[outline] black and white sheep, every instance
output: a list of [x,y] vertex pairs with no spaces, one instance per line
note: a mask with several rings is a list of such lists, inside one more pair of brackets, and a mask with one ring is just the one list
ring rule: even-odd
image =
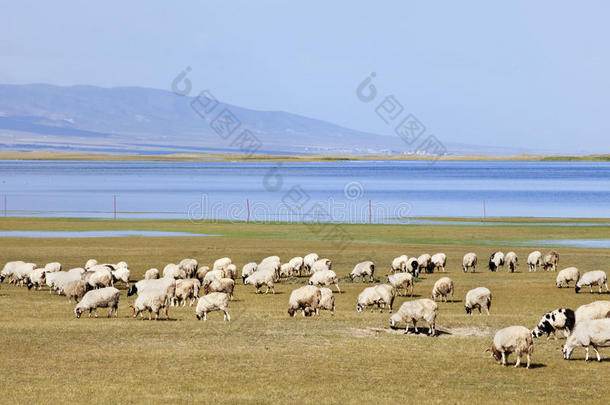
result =
[[504,253],[500,251],[497,251],[490,256],[488,267],[492,272],[499,270],[499,267],[504,266]]
[[557,340],[556,331],[559,330],[563,330],[567,337],[571,333],[576,323],[576,319],[575,312],[568,308],[560,308],[543,315],[539,323],[532,331],[532,337],[537,338],[546,333],[548,340],[552,336]]

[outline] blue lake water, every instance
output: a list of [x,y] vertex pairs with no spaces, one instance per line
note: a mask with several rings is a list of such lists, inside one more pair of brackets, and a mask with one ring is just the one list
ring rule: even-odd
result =
[[153,237],[175,237],[196,236],[200,237],[205,236],[219,236],[217,235],[192,233],[176,232],[150,231],[115,230],[114,230],[109,231],[0,231],[0,237],[36,238],[90,238],[113,237],[130,237],[134,236]]
[[115,197],[118,218],[161,218],[246,220],[250,211],[250,220],[267,221],[299,221],[320,220],[343,222],[403,222],[395,219],[426,216],[471,217],[477,221],[484,214],[489,217],[590,217],[608,218],[610,214],[610,162],[413,162],[351,161],[308,163],[239,162],[71,162],[49,161],[0,161],[0,215],[4,215],[4,196],[6,196],[6,216],[45,216],[113,218]]

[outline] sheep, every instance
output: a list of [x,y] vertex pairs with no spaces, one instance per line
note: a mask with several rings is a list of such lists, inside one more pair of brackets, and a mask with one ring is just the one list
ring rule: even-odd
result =
[[610,318],[610,301],[599,300],[588,304],[582,305],[576,309],[575,314],[575,322],[577,323],[586,320],[608,318]]
[[232,279],[233,281],[237,276],[237,269],[236,265],[232,264],[230,264],[226,267],[225,272],[225,276]]
[[124,261],[119,261],[115,266],[115,268],[127,268],[129,267],[128,264]]
[[323,287],[319,289],[321,293],[321,298],[319,304],[319,309],[331,311],[331,315],[335,316],[334,315],[335,311],[335,300],[333,292],[330,288]]
[[476,254],[472,252],[468,253],[463,256],[463,264],[462,266],[465,273],[470,269],[472,269],[473,274],[476,270],[476,266],[478,262],[478,259]]
[[292,270],[292,275],[295,276],[300,276],[304,275],[302,273],[304,269],[304,259],[301,257],[292,257],[288,263],[290,266]]
[[46,277],[44,268],[37,268],[32,271],[29,275],[29,282],[27,286],[29,290],[30,289],[34,286],[36,290],[40,290],[43,284],[44,286],[45,282]]
[[516,352],[517,358],[515,368],[520,365],[522,355],[525,354],[527,357],[526,369],[530,367],[531,357],[534,348],[533,341],[530,330],[523,326],[512,326],[498,330],[495,335],[491,347],[486,350],[491,352],[492,356],[498,363],[507,366],[507,358],[511,353]]
[[221,270],[213,270],[208,272],[207,272],[201,284],[203,288],[205,288],[213,281],[217,279],[220,279],[225,278],[225,271]]
[[569,286],[569,282],[573,280],[576,284],[580,278],[580,273],[577,267],[568,267],[558,272],[556,279],[556,286],[562,289],[564,282],[568,288]]
[[412,323],[414,328],[415,333],[419,333],[416,325],[417,321],[426,321],[429,326],[429,336],[433,336],[436,334],[435,325],[435,321],[438,314],[438,305],[430,299],[424,298],[419,300],[408,301],[402,304],[398,311],[390,317],[390,328],[395,329],[397,328],[397,324],[402,322],[406,323],[405,335],[408,331],[409,323]]
[[552,250],[552,251],[545,255],[543,260],[543,264],[542,265],[544,270],[549,271],[556,271],[558,262],[559,260],[559,255],[556,251]]
[[165,309],[166,319],[169,319],[168,311],[169,305],[169,298],[166,292],[154,290],[150,290],[138,295],[134,304],[130,306],[133,312],[133,317],[136,318],[140,314],[141,318],[144,319],[143,314],[145,310],[149,310],[149,320],[152,320],[152,313],[155,313],[155,321],[159,320],[159,314],[162,309]]
[[87,292],[76,306],[74,311],[76,318],[80,318],[83,312],[89,310],[89,317],[91,317],[91,311],[95,311],[95,316],[97,319],[97,308],[104,308],[109,307],[110,311],[108,315],[109,318],[114,310],[115,316],[118,317],[118,304],[120,295],[120,291],[113,287],[106,287],[100,289]]
[[319,313],[319,305],[322,298],[322,294],[321,289],[310,285],[307,285],[293,290],[289,298],[288,307],[288,313],[290,317],[293,317],[299,309],[302,310],[302,315],[305,316],[307,311],[315,313],[317,316]]
[[432,296],[435,302],[438,297],[447,302],[447,296],[451,293],[451,300],[454,301],[454,283],[449,277],[443,277],[436,281],[433,287],[432,292]]
[[68,273],[77,274],[82,277],[85,273],[87,271],[83,268],[82,268],[78,267],[80,268],[75,268],[68,270]]
[[268,272],[272,273],[274,278],[274,282],[278,282],[280,279],[280,263],[275,261],[265,261],[267,262],[262,262],[258,264],[257,268],[257,272]]
[[74,280],[67,283],[64,289],[64,293],[68,298],[70,303],[74,297],[74,299],[77,304],[81,298],[82,299],[85,294],[88,290],[88,284],[83,280]]
[[226,269],[229,264],[233,263],[230,258],[226,257],[223,257],[223,258],[216,260],[212,266],[212,270],[222,270]]
[[308,282],[309,285],[320,286],[328,286],[334,283],[339,293],[342,292],[341,291],[338,285],[338,280],[337,276],[335,272],[331,270],[323,270],[314,273],[310,278]]
[[291,263],[285,263],[280,266],[280,270],[279,271],[280,277],[288,277],[292,275],[293,270],[291,265],[289,264]]
[[95,259],[88,259],[86,263],[84,268],[87,270],[88,270],[97,265],[98,265],[98,261]]
[[189,298],[191,299],[190,306],[193,305],[195,300],[198,296],[199,289],[200,287],[200,283],[198,279],[180,279],[176,281],[175,293],[173,297],[171,297],[171,304],[174,306],[179,306],[182,302],[182,306],[186,306],[186,302]]
[[575,292],[578,293],[582,287],[586,286],[590,286],[590,293],[593,293],[592,286],[597,285],[599,288],[600,295],[602,291],[602,285],[604,285],[607,291],[609,291],[607,281],[607,277],[605,272],[601,270],[595,270],[593,271],[585,272],[575,285]]
[[492,295],[488,288],[482,287],[478,287],[467,292],[465,300],[465,310],[467,314],[471,315],[474,308],[478,308],[480,315],[482,307],[486,309],[487,315],[489,315],[489,309],[491,305],[492,299]]
[[320,259],[313,263],[313,264],[311,268],[311,273],[315,273],[320,271],[331,270],[332,268],[332,261],[328,259],[324,258]]
[[206,274],[210,271],[210,268],[207,266],[202,266],[198,268],[196,274],[196,278],[200,280],[200,282],[203,282],[204,279]]
[[52,263],[47,263],[44,267],[45,272],[49,273],[50,272],[57,272],[62,270],[62,265],[58,262],[50,262]]
[[445,271],[445,269],[447,258],[446,254],[442,253],[436,253],[431,257],[431,261],[433,266],[433,269],[438,269],[438,271],[446,272]]
[[494,272],[498,270],[500,266],[504,266],[504,260],[505,258],[503,252],[499,251],[497,251],[490,256],[488,267],[490,271]]
[[408,256],[406,255],[402,255],[397,257],[392,260],[391,267],[390,269],[391,273],[402,272],[408,271],[406,270],[407,266]]
[[186,278],[191,278],[196,274],[198,266],[198,261],[195,259],[190,258],[186,258],[182,260],[181,260],[179,264],[179,267],[183,270],[184,270],[186,274]]
[[397,273],[395,274],[388,275],[386,281],[392,285],[397,291],[399,294],[400,288],[404,289],[404,295],[406,296],[410,287],[411,292],[411,296],[413,296],[413,292],[414,282],[413,276],[409,273]]
[[126,286],[128,288],[129,288],[129,284],[130,270],[126,267],[121,266],[116,269],[111,271],[113,281],[113,285],[115,284],[114,283],[119,281],[123,282]]
[[528,256],[527,262],[528,264],[529,272],[534,272],[536,271],[538,266],[542,265],[542,255],[540,251],[532,251]]
[[75,272],[67,272],[61,271],[59,272],[45,273],[46,284],[49,286],[49,293],[51,294],[53,290],[56,290],[58,294],[61,294],[64,290],[68,283],[77,280],[81,280],[81,275]]
[[11,276],[12,280],[18,285],[23,285],[28,283],[30,274],[37,268],[36,264],[32,263],[24,263],[19,265],[14,268]]
[[552,336],[557,340],[556,330],[563,330],[567,337],[574,328],[576,321],[576,316],[574,311],[568,308],[560,308],[543,315],[539,323],[532,331],[532,337],[537,338],[546,333],[547,335],[547,341]]
[[187,278],[186,270],[182,269],[179,265],[173,263],[169,263],[164,267],[163,272],[163,277],[170,277],[176,279],[183,279]]
[[357,277],[361,277],[363,283],[365,280],[368,275],[370,283],[374,281],[374,274],[375,266],[372,261],[363,261],[365,262],[358,263],[350,273],[349,276],[352,281]]
[[12,282],[12,277],[14,273],[15,269],[26,263],[22,261],[10,261],[12,262],[7,262],[0,273],[0,283],[2,283],[6,277],[8,277],[10,282]]
[[306,274],[310,275],[311,273],[311,269],[313,265],[319,258],[318,254],[314,253],[311,253],[304,256],[303,261],[303,266],[306,273]]
[[150,289],[155,289],[166,293],[170,299],[175,295],[176,284],[176,280],[172,278],[161,278],[159,279],[155,279],[141,280],[131,286],[128,291],[127,296],[131,296],[135,294],[140,294]]
[[223,292],[229,295],[230,299],[233,300],[233,294],[235,283],[233,279],[229,278],[222,278],[213,280],[210,284],[205,287],[205,294],[209,294],[211,292]]
[[572,334],[567,339],[566,344],[562,346],[562,350],[564,359],[567,360],[571,357],[573,350],[578,347],[586,347],[586,352],[585,361],[589,361],[589,346],[592,346],[596,354],[597,360],[599,363],[601,359],[598,349],[598,347],[610,347],[610,319],[595,319],[593,320],[588,320],[577,323]]
[[411,274],[416,278],[418,278],[420,270],[419,263],[417,259],[418,258],[409,258],[406,263],[406,271]]
[[417,259],[419,265],[419,269],[424,271],[427,273],[432,273],[434,269],[434,265],[432,264],[431,255],[426,253],[419,256]]
[[258,264],[254,262],[249,262],[251,263],[248,263],[242,267],[242,280],[244,284],[247,277],[251,275],[253,273],[257,271],[258,265]]
[[362,312],[366,307],[371,306],[371,311],[372,313],[376,304],[380,312],[383,312],[383,308],[387,305],[389,309],[389,313],[392,313],[392,308],[396,293],[393,287],[387,284],[384,284],[366,288],[358,295],[356,308],[357,312]]
[[94,267],[95,270],[88,279],[88,284],[94,289],[98,288],[107,287],[111,286],[113,278],[110,270],[106,267],[98,268],[99,266]]
[[509,269],[511,273],[515,271],[517,266],[518,266],[518,257],[516,253],[512,251],[509,251],[505,256],[505,265],[506,263],[508,267],[508,271]]
[[269,263],[277,263],[277,264],[281,263],[280,257],[278,256],[271,256],[264,258],[260,263],[260,264]]
[[258,270],[245,279],[244,284],[253,284],[256,288],[256,294],[261,293],[260,289],[263,285],[267,285],[266,295],[269,291],[270,288],[275,295],[274,284],[276,277],[276,273],[269,270]]
[[204,321],[207,321],[207,313],[213,311],[218,310],[222,310],[224,313],[223,320],[230,321],[230,316],[228,311],[229,299],[228,295],[226,293],[218,292],[213,292],[211,293],[200,297],[195,311],[196,317],[199,321],[203,318]]
[[155,268],[151,268],[145,272],[145,274],[144,278],[148,280],[149,279],[159,279],[160,275],[160,274],[159,270]]

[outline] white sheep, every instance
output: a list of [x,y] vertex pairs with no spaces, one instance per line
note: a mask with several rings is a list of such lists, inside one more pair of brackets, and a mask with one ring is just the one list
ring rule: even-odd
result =
[[530,272],[535,272],[537,269],[537,267],[542,265],[542,253],[539,251],[533,251],[528,255],[527,264],[528,262],[528,267]]
[[295,276],[301,276],[304,268],[304,259],[301,257],[292,257],[288,263],[290,266],[292,270],[292,275]]
[[279,272],[281,278],[282,277],[288,277],[292,275],[293,271],[292,266],[291,267],[290,263],[283,263],[285,264],[281,264]]
[[113,280],[113,285],[115,284],[114,283],[119,281],[124,283],[128,289],[129,287],[130,270],[126,267],[122,266],[116,268],[116,270],[112,270],[111,272]]
[[438,269],[436,270],[439,271],[445,272],[445,269],[447,258],[446,254],[442,253],[437,253],[433,255],[432,254],[431,261],[434,269]]
[[517,266],[518,266],[518,257],[516,253],[512,251],[509,251],[505,256],[505,264],[507,265],[508,271],[509,269],[511,273],[515,271]]
[[323,287],[319,289],[321,293],[321,298],[319,304],[319,308],[325,310],[331,311],[331,313],[334,317],[335,309],[335,298],[333,293],[330,288]]
[[74,301],[78,303],[80,299],[82,299],[88,290],[88,284],[83,280],[74,280],[67,283],[64,289],[64,293],[68,298],[70,303],[74,297]]
[[210,268],[207,266],[200,266],[197,270],[196,274],[196,278],[200,280],[200,282],[203,282],[204,279],[206,274],[210,271]]
[[592,286],[597,285],[599,288],[600,295],[602,291],[602,285],[604,285],[607,291],[609,291],[607,281],[607,277],[605,272],[601,270],[595,270],[593,271],[585,272],[576,284],[575,288],[575,292],[578,293],[582,287],[586,286],[590,286],[590,293],[593,293]]
[[361,312],[369,306],[371,307],[371,312],[373,312],[375,304],[381,313],[383,312],[383,308],[387,305],[389,309],[389,313],[392,313],[392,308],[395,297],[395,290],[391,285],[385,284],[375,286],[366,288],[358,295],[356,308],[357,312]]
[[120,268],[122,267],[127,268],[129,267],[127,263],[128,262],[123,261],[119,261],[115,266],[115,268]]
[[24,263],[19,265],[14,268],[11,276],[13,281],[18,285],[23,285],[28,283],[30,274],[37,268],[36,264],[32,263]]
[[45,279],[46,277],[44,268],[37,268],[32,271],[29,275],[29,282],[27,286],[29,290],[30,289],[34,286],[36,290],[40,290],[41,288],[45,283]]
[[267,290],[265,292],[266,295],[271,288],[273,294],[275,294],[274,285],[276,278],[276,273],[272,271],[268,270],[258,270],[245,279],[244,284],[248,285],[249,284],[256,286],[256,294],[261,293],[260,289],[263,285],[267,286]]
[[289,316],[294,317],[294,316],[298,310],[302,310],[303,316],[307,316],[307,312],[318,314],[319,312],[319,305],[322,298],[322,294],[320,288],[308,285],[293,290],[289,298],[288,307],[288,312]]
[[235,283],[233,279],[229,278],[222,278],[213,280],[210,284],[205,287],[205,294],[212,292],[223,292],[229,295],[230,299],[233,300],[233,294]]
[[135,294],[140,294],[148,290],[158,290],[167,294],[168,298],[171,300],[175,295],[176,284],[176,280],[172,278],[162,278],[158,279],[149,279],[141,280],[131,285],[128,291],[127,296],[131,296]]
[[465,273],[470,269],[472,269],[473,274],[475,272],[477,263],[478,263],[478,259],[476,254],[472,252],[468,253],[463,256],[463,264],[462,266]]
[[530,368],[531,355],[534,349],[533,340],[529,329],[522,326],[511,326],[500,330],[495,334],[492,345],[487,351],[490,351],[493,357],[498,363],[506,366],[508,356],[513,352],[517,354],[516,368],[520,365],[522,355],[525,354],[527,357],[527,363],[526,368]]
[[277,263],[279,266],[279,263],[281,263],[280,257],[278,256],[268,256],[261,261],[260,264],[271,263]]
[[231,263],[225,269],[225,276],[232,279],[234,281],[237,276],[237,269],[236,265]]
[[84,268],[87,270],[88,270],[97,265],[98,265],[98,261],[95,259],[88,259],[86,263]]
[[226,293],[218,292],[214,292],[200,297],[195,312],[197,319],[207,321],[207,313],[218,310],[222,310],[224,314],[223,319],[226,321],[230,321],[230,316],[228,311],[229,299],[228,295]]
[[408,256],[406,255],[402,255],[393,259],[391,265],[390,271],[393,273],[400,272],[406,272],[407,270],[407,266]]
[[81,275],[77,273],[60,271],[60,272],[45,273],[46,284],[49,286],[49,293],[52,293],[52,291],[56,290],[58,294],[61,294],[64,290],[67,284],[73,281],[81,279]]
[[68,273],[78,274],[78,275],[82,277],[86,272],[87,271],[83,268],[77,267],[79,268],[73,268],[69,270],[68,269]]
[[265,261],[267,262],[262,262],[258,264],[256,273],[257,272],[267,272],[272,273],[274,278],[274,282],[278,282],[280,279],[280,263],[275,261]]
[[588,361],[589,357],[589,346],[592,346],[596,354],[597,360],[599,363],[601,361],[601,357],[598,351],[598,347],[610,347],[610,319],[597,319],[593,320],[588,320],[577,323],[573,331],[567,339],[566,343],[562,348],[563,356],[567,361],[576,347],[586,347],[586,354],[585,361]]
[[160,275],[160,273],[158,269],[156,268],[151,268],[145,272],[145,274],[144,278],[147,279],[159,279]]
[[543,263],[542,265],[545,270],[549,271],[556,271],[559,259],[559,255],[556,251],[552,250],[552,251],[545,255],[543,259]]
[[467,292],[465,300],[465,307],[466,313],[471,315],[473,309],[478,308],[480,315],[482,308],[486,308],[487,315],[489,315],[489,309],[491,305],[492,299],[492,295],[489,289],[482,287],[478,287]]
[[21,266],[25,264],[25,262],[21,261],[10,261],[12,262],[7,262],[4,266],[2,271],[0,273],[0,283],[2,283],[3,282],[5,278],[9,278],[9,282],[12,282],[12,277],[16,269]]
[[429,335],[432,336],[436,335],[435,322],[438,312],[438,305],[430,299],[424,298],[403,303],[397,312],[391,316],[389,321],[391,329],[396,329],[398,324],[402,322],[406,324],[405,334],[408,333],[408,329],[409,323],[412,323],[414,328],[415,333],[418,333],[417,324],[418,321],[424,321],[428,323],[429,327]]
[[318,254],[314,253],[311,253],[304,256],[303,261],[304,270],[306,271],[306,274],[311,274],[311,269],[313,265],[319,258]]
[[610,301],[601,300],[590,303],[582,305],[576,309],[575,314],[575,322],[577,323],[586,320],[608,318],[610,318]]
[[112,285],[112,281],[113,279],[111,271],[108,267],[104,266],[94,266],[93,269],[95,269],[91,275],[88,279],[88,283],[93,289],[99,288],[108,287]]
[[134,304],[130,306],[133,312],[133,317],[136,318],[139,314],[143,320],[143,312],[147,310],[149,311],[149,320],[152,320],[152,313],[155,313],[155,320],[158,320],[160,311],[163,309],[165,310],[166,319],[169,319],[168,311],[169,305],[169,298],[165,292],[154,290],[150,290],[144,292],[137,297]]
[[419,266],[420,271],[424,271],[427,273],[432,273],[434,269],[434,265],[432,264],[431,255],[426,253],[419,256],[417,259]]
[[312,274],[321,271],[331,270],[332,268],[332,262],[330,259],[324,258],[320,259],[313,263],[313,264],[310,270]]
[[232,263],[232,261],[229,257],[225,257],[223,258],[217,259],[213,264],[212,269],[215,270],[222,270],[224,271],[228,265]]
[[568,267],[558,272],[556,279],[556,285],[558,288],[562,288],[564,283],[569,288],[569,282],[572,281],[576,284],[580,278],[580,273],[577,267]]
[[411,292],[411,296],[413,296],[414,280],[413,276],[409,273],[397,273],[393,274],[387,276],[387,280],[397,291],[399,294],[400,289],[404,289],[404,295],[406,296],[410,287]]
[[349,276],[352,281],[358,277],[361,277],[362,282],[365,282],[366,277],[369,277],[369,281],[372,282],[374,281],[374,276],[375,266],[372,261],[365,261],[355,265],[354,269],[350,272]]
[[244,284],[247,277],[251,275],[253,273],[257,271],[258,265],[258,264],[254,262],[249,262],[251,263],[248,263],[242,267],[242,280]]
[[57,262],[50,262],[52,263],[47,263],[44,267],[45,272],[49,273],[50,272],[55,272],[60,271],[62,270],[62,266],[61,263]]
[[198,279],[194,279],[182,279],[176,280],[176,285],[174,297],[170,297],[171,304],[174,306],[181,306],[179,305],[186,306],[187,299],[190,299],[190,306],[193,306],[195,300],[198,296],[199,289],[200,287],[200,283]]
[[115,316],[118,317],[118,304],[120,295],[120,291],[113,287],[107,287],[87,292],[82,299],[77,305],[74,310],[76,317],[80,318],[82,313],[88,310],[89,312],[89,317],[91,317],[91,311],[95,311],[95,316],[97,319],[97,308],[111,308],[108,316],[109,318],[114,310]]
[[339,294],[341,291],[338,285],[338,280],[337,276],[335,272],[331,270],[323,270],[314,273],[310,278],[308,282],[309,285],[318,286],[316,287],[325,286],[329,286],[333,284],[337,287]]
[[438,297],[447,302],[447,298],[450,293],[451,297],[451,300],[454,301],[454,284],[452,280],[448,277],[443,277],[436,281],[433,287],[432,292],[432,296],[435,302]]
[[203,288],[206,288],[209,284],[215,280],[225,278],[226,275],[224,270],[212,270],[208,272],[207,272],[201,284]]
[[196,274],[198,266],[198,262],[196,259],[190,258],[186,258],[182,260],[181,260],[179,264],[179,267],[183,270],[184,270],[186,274],[186,278],[191,278]]
[[163,277],[170,277],[176,279],[183,279],[187,278],[186,270],[182,269],[179,265],[173,263],[169,263],[164,267],[163,272]]
[[499,251],[497,251],[490,256],[488,267],[492,272],[499,270],[499,267],[504,266],[504,260],[505,258],[503,252]]

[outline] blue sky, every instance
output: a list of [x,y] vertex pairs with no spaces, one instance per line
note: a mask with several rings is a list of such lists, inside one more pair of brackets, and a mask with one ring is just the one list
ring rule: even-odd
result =
[[287,111],[370,132],[391,134],[391,129],[375,115],[373,105],[360,102],[354,93],[357,86],[371,71],[376,73],[375,84],[381,95],[394,95],[408,111],[414,113],[440,140],[495,146],[519,147],[567,152],[609,152],[610,115],[608,111],[609,75],[610,2],[517,1],[437,2],[285,1],[224,1],[181,2],[179,6],[163,1],[107,1],[3,2],[0,18],[0,83],[89,84],[103,86],[138,86],[168,89],[174,77],[188,65],[193,69],[189,75],[195,89],[210,89],[223,101],[253,109]]

